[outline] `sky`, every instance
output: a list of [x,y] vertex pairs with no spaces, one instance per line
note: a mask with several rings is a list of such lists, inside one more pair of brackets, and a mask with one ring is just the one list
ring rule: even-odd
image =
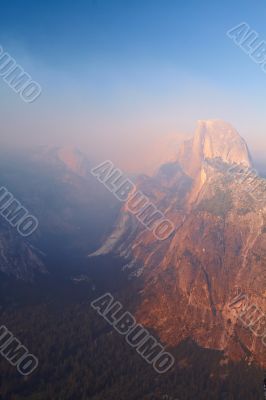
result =
[[0,78],[0,89],[1,147],[68,146],[78,147],[94,159],[111,159],[120,167],[131,170],[141,170],[173,150],[175,143],[193,135],[197,119],[222,119],[231,123],[246,140],[254,156],[263,160],[266,149],[266,75],[257,64],[226,35],[227,31],[244,21],[258,33],[261,40],[266,40],[266,2],[258,0],[254,2],[243,0],[230,1],[166,0],[109,0],[21,1],[15,0],[11,2],[2,2],[0,17],[0,46],[12,56],[42,87],[42,94],[35,102],[27,104]]

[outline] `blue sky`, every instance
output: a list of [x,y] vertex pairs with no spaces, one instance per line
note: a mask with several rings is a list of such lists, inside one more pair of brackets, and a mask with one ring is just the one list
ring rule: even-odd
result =
[[203,1],[194,0],[178,1],[159,0],[125,1],[112,0],[62,1],[15,1],[1,4],[0,27],[0,45],[18,61],[44,89],[41,96],[33,105],[25,104],[0,79],[0,99],[3,143],[13,142],[20,145],[57,144],[73,144],[101,157],[107,157],[108,153],[121,163],[141,147],[145,153],[150,142],[170,134],[191,135],[197,119],[221,118],[231,122],[247,140],[252,150],[262,157],[266,147],[265,94],[266,76],[256,64],[226,36],[227,30],[244,21],[259,33],[261,40],[266,40],[266,1]]

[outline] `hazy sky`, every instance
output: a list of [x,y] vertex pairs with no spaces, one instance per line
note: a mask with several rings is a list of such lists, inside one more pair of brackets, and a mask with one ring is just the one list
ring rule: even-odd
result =
[[173,137],[179,139],[192,135],[197,119],[223,119],[232,123],[246,140],[252,152],[263,158],[266,151],[266,74],[225,34],[229,29],[244,21],[259,34],[260,40],[266,40],[266,0],[249,1],[186,0],[182,1],[158,0],[124,0],[26,1],[13,0],[1,3],[0,24],[0,44],[43,88],[42,95],[33,104],[26,104],[0,79],[1,145],[24,146],[47,145],[75,145],[97,159],[110,158],[123,167],[136,168],[142,166],[174,142]]

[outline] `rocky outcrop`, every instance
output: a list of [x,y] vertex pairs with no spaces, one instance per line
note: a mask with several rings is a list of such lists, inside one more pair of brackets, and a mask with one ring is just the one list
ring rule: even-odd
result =
[[205,121],[201,120],[198,121],[194,137],[190,140],[186,141],[181,147],[178,156],[178,160],[184,171],[189,175],[193,177],[200,171],[203,161],[210,159],[220,158],[223,162],[232,164],[236,163],[250,168],[252,164],[247,145],[234,128],[229,124],[219,120],[209,120]]
[[138,225],[136,217],[128,212],[125,206],[122,210],[117,227],[97,254],[112,252],[132,260],[144,266],[143,278],[143,289],[140,294],[141,301],[136,313],[138,321],[156,330],[162,341],[174,345],[186,338],[191,337],[203,347],[224,350],[232,358],[254,359],[261,364],[265,364],[265,347],[260,336],[254,334],[251,329],[243,325],[236,312],[230,305],[237,291],[241,290],[248,298],[250,303],[255,305],[264,312],[266,311],[265,287],[266,279],[266,220],[265,181],[257,177],[255,190],[253,180],[240,179],[241,175],[232,167],[238,165],[245,173],[252,165],[248,149],[244,141],[230,125],[220,121],[199,121],[194,138],[184,144],[180,151],[176,162],[162,166],[157,175],[152,178],[141,178],[136,188],[146,195],[175,225],[175,231],[166,241],[158,241],[151,232]]

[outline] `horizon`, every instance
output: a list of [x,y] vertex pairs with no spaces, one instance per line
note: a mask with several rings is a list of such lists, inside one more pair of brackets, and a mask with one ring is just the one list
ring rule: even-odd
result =
[[241,8],[230,3],[214,4],[210,0],[200,5],[194,0],[182,5],[171,0],[162,6],[160,1],[143,3],[137,2],[126,4],[117,0],[110,3],[98,1],[79,1],[74,10],[70,1],[65,1],[63,7],[50,1],[43,3],[28,1],[22,4],[17,0],[11,4],[5,4],[2,10],[0,30],[0,44],[30,75],[43,88],[39,98],[31,104],[26,104],[0,79],[0,103],[2,111],[2,125],[1,146],[24,148],[40,146],[71,146],[83,149],[90,157],[111,158],[123,168],[131,170],[144,168],[154,149],[153,144],[164,147],[163,143],[174,141],[180,142],[193,135],[195,122],[200,119],[219,119],[230,122],[245,140],[254,158],[263,161],[266,148],[265,140],[266,126],[263,116],[265,102],[264,89],[266,75],[254,61],[228,37],[227,32],[244,21],[257,32],[261,41],[266,39],[264,20],[266,9],[265,3],[259,2],[255,13],[251,4],[246,1],[241,3]]
[[0,18],[0,113],[1,117],[0,160],[0,400],[125,400],[259,400],[266,396],[266,291],[266,122],[265,118],[266,54],[266,1],[259,0],[255,5],[249,1],[137,0],[133,2],[118,0],[24,0],[3,3]]
[[[146,162],[135,164],[126,159],[126,161],[121,158],[117,160],[113,157],[113,162],[117,162],[119,167],[124,169],[125,173],[136,174],[146,174],[151,176],[155,174],[162,165],[178,161],[178,154],[183,144],[187,141],[193,139],[201,123],[213,123],[216,125],[223,124],[231,130],[235,131],[239,138],[243,140],[247,147],[253,168],[258,168],[258,174],[265,174],[266,170],[266,165],[265,160],[258,157],[254,157],[249,147],[249,143],[243,137],[240,132],[235,129],[233,125],[226,121],[219,119],[196,120],[194,130],[188,136],[176,135],[171,135],[165,136],[163,142],[161,137],[149,144],[149,149],[142,148],[144,155],[146,150],[150,150],[153,155],[146,159]],[[67,164],[70,164],[78,161],[76,152],[85,157],[92,164],[103,162],[103,158],[96,154],[96,157],[77,145],[64,144],[60,145],[51,144],[49,145],[37,145],[18,149],[11,146],[2,147],[2,155],[5,153],[12,155],[21,153],[22,154],[30,156],[34,154],[37,156],[43,155],[43,151],[48,152],[57,150],[54,156],[61,158],[61,160]]]

